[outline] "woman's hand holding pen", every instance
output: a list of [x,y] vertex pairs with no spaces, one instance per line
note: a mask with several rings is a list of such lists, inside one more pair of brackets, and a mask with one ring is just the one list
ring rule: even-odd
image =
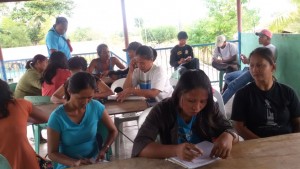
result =
[[183,160],[187,161],[191,161],[196,158],[202,155],[203,155],[203,151],[195,146],[194,144],[188,143],[184,143],[177,145],[176,152],[176,156]]

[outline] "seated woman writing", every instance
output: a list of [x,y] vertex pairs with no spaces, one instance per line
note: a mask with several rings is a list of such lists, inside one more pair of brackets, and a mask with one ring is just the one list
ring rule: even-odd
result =
[[294,132],[300,132],[300,104],[295,92],[289,87],[276,81],[277,80],[273,77],[276,67],[274,57],[270,49],[265,47],[261,47],[254,50],[249,56],[250,64],[250,73],[254,80],[254,81],[247,85],[236,93],[233,103],[231,119],[234,121],[234,126],[237,132],[245,139],[252,139],[291,133]]
[[[213,99],[213,93],[210,81],[206,74],[201,70],[187,70],[180,78],[171,97],[163,100],[153,107],[139,131],[134,141],[132,153],[133,157],[163,158],[174,157],[176,156],[183,160],[190,161],[204,153],[200,149],[196,148],[195,144],[205,140],[208,141],[213,142],[214,146],[210,154],[214,157],[227,158],[230,154],[233,143],[238,142],[238,136],[233,130],[231,124],[219,110]],[[161,143],[156,143],[155,140],[159,134]]]
[[[78,72],[85,71],[87,70],[87,61],[82,57],[76,56],[74,57],[73,57],[68,60],[68,65],[69,69],[71,72],[71,74],[74,74]],[[95,95],[94,93],[94,98],[98,99],[105,98],[108,96],[113,94],[112,90],[102,81],[99,78],[95,77],[96,78],[97,88]],[[60,103],[64,103],[67,101],[64,97],[65,93],[64,84],[57,89],[51,97],[51,101],[58,104]]]
[[[163,99],[172,96],[173,88],[170,83],[166,73],[164,72],[163,68],[154,64],[154,60],[156,59],[156,51],[150,47],[146,46],[140,46],[136,51],[135,61],[130,63],[129,70],[125,81],[123,87],[123,91],[118,94],[117,101],[121,101],[125,100],[128,96],[132,95],[141,96],[157,101],[157,102]],[[136,64],[138,68],[134,68]]]
[[[117,130],[115,126],[104,107],[100,102],[92,99],[96,89],[96,82],[94,77],[90,74],[86,72],[78,72],[72,76],[69,80],[66,96],[67,101],[64,105],[60,105],[57,109],[53,111],[49,119],[47,132],[48,136],[48,155],[51,160],[58,163],[57,169],[64,168],[73,167],[90,164],[96,160],[103,159],[110,146],[113,142],[117,135]],[[104,142],[104,146],[99,150],[96,136],[97,130],[98,122],[103,123],[108,130],[108,134],[107,138]]]

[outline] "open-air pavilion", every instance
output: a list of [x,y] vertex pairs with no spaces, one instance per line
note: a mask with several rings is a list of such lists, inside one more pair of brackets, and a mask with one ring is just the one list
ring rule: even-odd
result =
[[[272,42],[277,48],[278,53],[276,77],[280,82],[285,83],[293,87],[296,92],[300,97],[300,74],[298,70],[300,67],[297,61],[299,60],[300,50],[294,46],[300,41],[300,36],[297,34],[273,34]],[[255,48],[259,46],[257,42],[257,36],[252,33],[242,33],[241,22],[242,20],[241,15],[240,4],[240,0],[237,0],[237,5],[238,23],[237,27],[238,33],[238,39],[235,41],[238,43],[240,52],[248,56],[251,51]],[[170,48],[170,47],[157,49],[160,56],[159,64],[166,66],[168,71],[172,72],[168,65],[168,60]],[[123,22],[124,38],[124,47],[127,47],[129,40],[127,30],[125,0],[120,0],[120,3],[122,3]],[[272,148],[276,149],[276,146],[284,147],[285,145],[278,140],[288,141],[288,139],[284,139],[280,138],[271,139],[267,139],[261,142],[257,141],[250,142],[247,146],[252,147],[258,144],[269,142],[274,142],[277,144]],[[244,154],[240,151],[236,150],[241,154],[245,156],[245,159],[237,159],[243,162],[248,160],[252,163],[262,167],[263,168],[268,168],[263,164],[258,164],[256,155],[251,156],[252,152],[247,152]],[[8,80],[7,75],[7,70],[5,66],[6,62],[3,58],[0,47],[1,78]],[[212,81],[219,82],[219,72],[212,72],[212,70],[203,64],[201,68],[212,74]],[[214,46],[213,42],[212,44],[199,44],[193,45],[194,49],[200,54],[201,48],[209,46],[207,47],[211,50]],[[272,159],[268,159],[263,162],[278,164],[282,157],[277,156]],[[232,159],[230,159],[226,167],[230,168],[230,165],[238,165],[233,159],[239,157],[235,157]],[[286,160],[296,160],[288,157],[283,154],[279,154]],[[147,164],[147,162],[144,163],[149,165],[158,164],[153,161],[149,160]],[[90,57],[95,57],[91,54],[80,54],[83,56]],[[164,161],[160,163],[162,166],[166,165]],[[250,163],[249,166],[242,166],[246,168],[251,168]],[[295,140],[296,136],[288,137]],[[0,1],[3,2],[8,2],[12,0]],[[216,168],[220,167],[217,162]],[[262,144],[262,147],[269,145]],[[269,151],[262,152],[267,154]],[[262,153],[261,151],[254,149],[259,152]],[[296,141],[291,143],[296,144]],[[239,146],[240,150],[243,148]],[[120,166],[121,164],[115,164]],[[174,168],[175,166],[169,167]],[[250,158],[246,159],[248,158],[250,154]]]

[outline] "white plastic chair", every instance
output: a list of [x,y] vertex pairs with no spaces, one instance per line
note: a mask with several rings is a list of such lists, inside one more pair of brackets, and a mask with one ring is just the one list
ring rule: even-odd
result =
[[223,113],[226,118],[227,118],[226,114],[225,107],[222,96],[217,90],[213,89],[213,95],[215,99],[216,99],[219,106],[219,110]]
[[111,89],[114,93],[114,90],[118,87],[124,88],[123,87],[123,85],[126,79],[127,78],[121,78],[113,82],[111,86]]

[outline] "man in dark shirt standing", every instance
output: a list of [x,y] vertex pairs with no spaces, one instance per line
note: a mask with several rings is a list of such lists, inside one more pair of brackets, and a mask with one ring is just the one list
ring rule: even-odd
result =
[[176,70],[180,67],[182,67],[188,69],[199,69],[199,60],[198,58],[194,58],[193,50],[191,46],[186,44],[188,37],[187,33],[183,31],[180,31],[177,36],[179,43],[179,44],[174,47],[171,51],[170,60],[170,65]]

